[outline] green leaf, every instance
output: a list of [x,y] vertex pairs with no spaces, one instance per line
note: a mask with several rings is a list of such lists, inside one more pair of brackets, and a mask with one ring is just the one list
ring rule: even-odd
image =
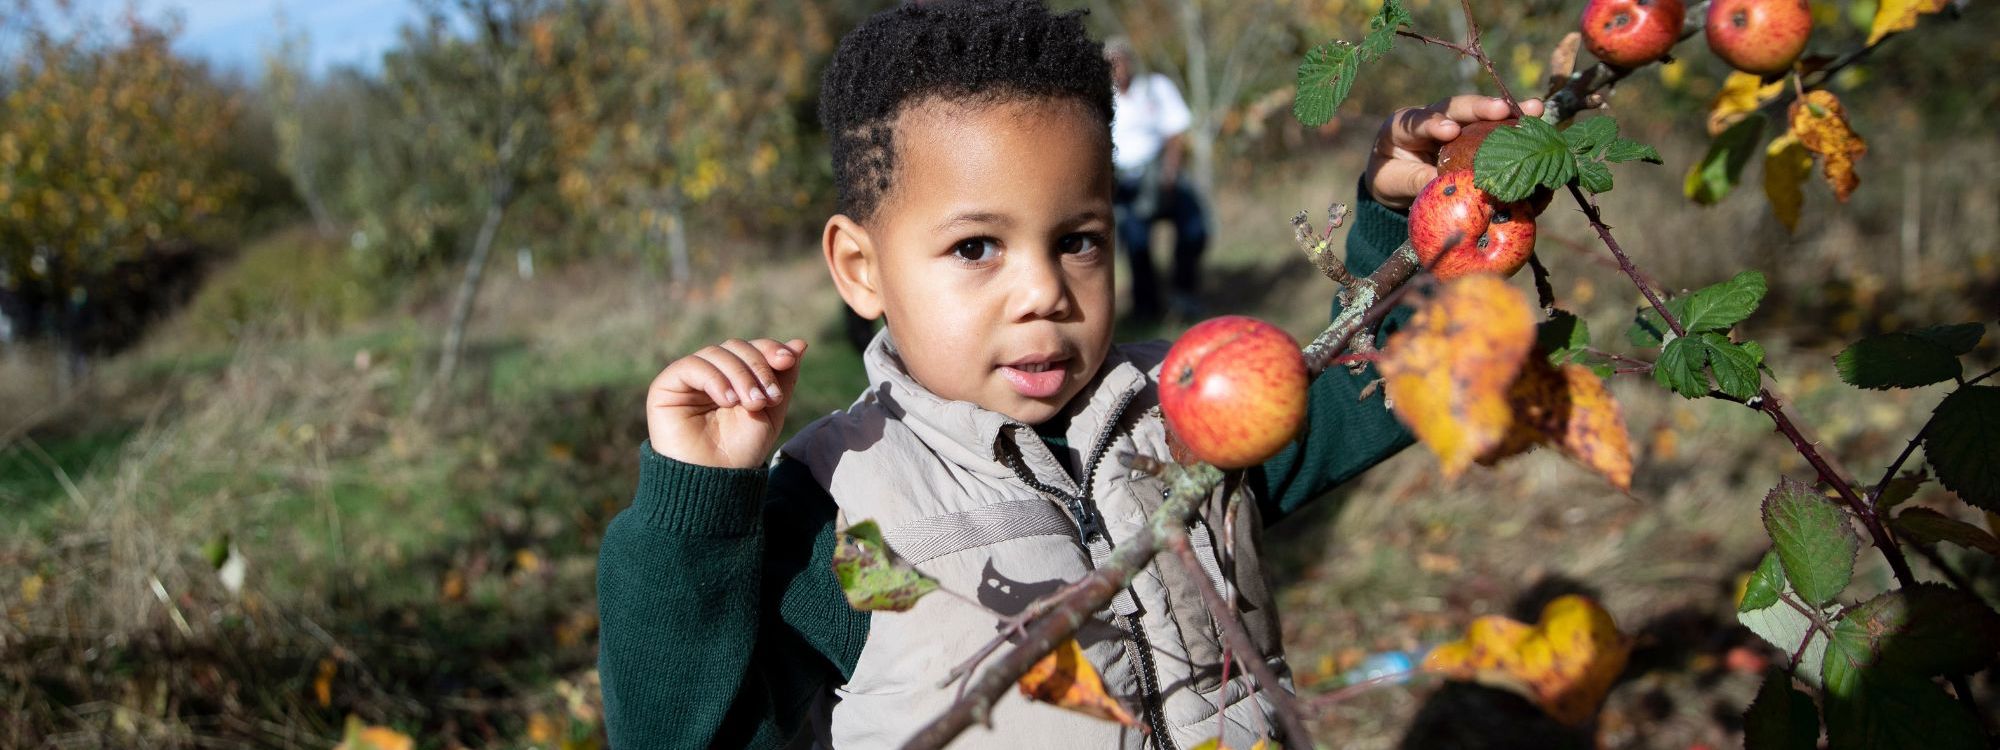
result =
[[1617,138],[1618,128],[1616,121],[1612,117],[1600,115],[1578,122],[1562,132],[1563,139],[1572,152],[1579,155],[1588,155],[1605,147]]
[[1920,387],[1958,378],[1963,372],[1958,358],[1946,344],[1933,339],[1908,333],[1889,333],[1864,338],[1843,349],[1834,359],[1840,378],[1845,382],[1856,387],[1872,389],[1908,388]]
[[[1633,326],[1627,330],[1627,338],[1634,346],[1649,347],[1661,346],[1671,331],[1657,311],[1648,304],[1636,309]],[[1662,303],[1676,319],[1685,319],[1686,297],[1666,300]]]
[[1538,324],[1536,349],[1547,352],[1549,363],[1559,366],[1576,358],[1582,350],[1589,347],[1589,337],[1586,323],[1574,314],[1558,309],[1551,314],[1550,318]]
[[1762,348],[1751,343],[1739,344],[1732,342],[1723,334],[1712,332],[1704,332],[1690,338],[1706,350],[1707,360],[1714,373],[1718,390],[1741,399],[1748,399],[1756,395],[1761,384],[1759,369],[1762,363]]
[[1744,119],[1715,137],[1703,158],[1691,167],[1684,184],[1684,192],[1691,200],[1704,205],[1714,205],[1728,195],[1738,183],[1745,166],[1752,155],[1761,151],[1760,141],[1765,122],[1763,115],[1752,115]]
[[1893,518],[1891,525],[1898,533],[1911,540],[1923,544],[1935,544],[1948,541],[1966,548],[1980,550],[1991,556],[2000,557],[2000,540],[1978,526],[1955,519],[1926,508],[1910,508]]
[[1920,469],[1889,480],[1881,490],[1881,494],[1877,502],[1877,512],[1887,513],[1912,498],[1928,479],[1923,471]]
[[895,556],[886,543],[876,523],[868,519],[837,533],[833,564],[837,579],[851,606],[860,611],[906,611],[915,605],[919,599],[938,588],[937,582]]
[[1591,160],[1582,160],[1577,163],[1577,174],[1579,186],[1592,193],[1604,193],[1613,189],[1613,179],[1610,170],[1603,162]]
[[1992,659],[2000,645],[1990,634],[2000,631],[2000,617],[1971,595],[1937,584],[1923,584],[1883,594],[1856,607],[1835,626],[1822,667],[1830,748],[1983,748],[1984,735],[1978,723],[1928,679],[1932,676],[1975,672]]
[[1577,175],[1576,160],[1562,134],[1538,118],[1523,118],[1518,126],[1497,128],[1490,133],[1475,156],[1475,185],[1503,203],[1525,199],[1538,187],[1561,188]]
[[[1928,679],[1871,671],[1852,677],[1842,677],[1845,687],[1841,694],[1826,694],[1824,710],[1829,750],[1980,750],[1987,747],[1981,724],[1936,684]],[[1827,669],[1830,674],[1837,659],[1827,660]]]
[[1791,586],[1808,605],[1821,608],[1833,600],[1850,582],[1860,541],[1849,524],[1846,514],[1809,486],[1784,477],[1763,501],[1763,521]]
[[1836,627],[1831,643],[1834,653],[1857,668],[1880,666],[1922,677],[1967,674],[1982,668],[2000,651],[2000,640],[1992,636],[2000,631],[2000,616],[1971,594],[1938,583],[1924,583],[1886,593],[1853,607]]
[[1771,606],[1778,602],[1779,594],[1786,589],[1787,584],[1782,566],[1775,551],[1767,551],[1748,580],[1741,600],[1738,606],[1738,612],[1748,612]]
[[[1799,651],[1801,643],[1806,644],[1795,670],[1797,678],[1817,686],[1821,676],[1821,666],[1828,642],[1824,634],[1815,629],[1810,618],[1789,604],[1780,602],[1761,609],[1738,612],[1739,623],[1788,656]],[[1783,591],[1790,594],[1791,590],[1788,585]],[[1826,612],[1821,612],[1822,619],[1826,619]]]
[[1762,272],[1748,270],[1739,273],[1730,279],[1698,290],[1687,296],[1683,308],[1673,310],[1680,319],[1684,328],[1690,332],[1726,330],[1749,316],[1756,309],[1767,290],[1767,284]]
[[[1691,333],[1711,330],[1724,331],[1746,318],[1756,309],[1767,290],[1767,283],[1762,273],[1753,270],[1741,272],[1730,279],[1703,288],[1684,296],[1665,300],[1663,305]],[[1628,339],[1636,346],[1660,346],[1671,330],[1657,311],[1649,305],[1637,309],[1633,326],[1627,333]],[[1761,362],[1761,346],[1757,358]]]
[[1308,127],[1317,127],[1330,121],[1337,108],[1348,96],[1360,64],[1357,48],[1345,42],[1334,39],[1309,51],[1297,69],[1297,90],[1294,107],[1295,118]]
[[1602,153],[1603,161],[1621,163],[1636,160],[1657,164],[1663,164],[1663,158],[1654,147],[1625,138],[1617,138],[1605,147]]
[[1703,368],[1707,365],[1708,350],[1693,339],[1678,338],[1666,344],[1654,365],[1652,372],[1655,381],[1687,398],[1701,398],[1710,392],[1709,379]]
[[1946,349],[1956,356],[1960,356],[1970,353],[1983,337],[1985,326],[1981,323],[1966,323],[1962,324],[1935,326],[1912,330],[1904,333],[1930,341]]
[[1815,750],[1820,732],[1817,710],[1811,698],[1794,688],[1790,677],[1781,670],[1773,669],[1767,672],[1763,683],[1744,716],[1744,750]]
[[2000,513],[2000,386],[1972,386],[1958,389],[1946,397],[1935,410],[1923,443],[1927,461],[1942,484],[1968,503],[1988,511]]
[[1398,27],[1412,25],[1413,20],[1411,16],[1398,0],[1386,0],[1378,13],[1370,22],[1370,31],[1362,43],[1361,48],[1366,57],[1364,61],[1371,62],[1389,51],[1393,46]]

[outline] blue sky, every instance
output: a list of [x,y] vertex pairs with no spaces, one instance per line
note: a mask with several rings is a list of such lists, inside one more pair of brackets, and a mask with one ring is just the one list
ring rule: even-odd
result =
[[[397,42],[400,27],[417,16],[415,0],[133,0],[143,18],[159,22],[178,12],[184,24],[178,46],[185,53],[210,60],[220,68],[235,69],[254,76],[260,68],[263,52],[278,41],[280,12],[289,28],[304,30],[310,42],[309,67],[317,73],[334,66],[356,66],[369,70],[378,69],[380,54]],[[77,10],[110,18],[122,12],[128,0],[72,0]]]

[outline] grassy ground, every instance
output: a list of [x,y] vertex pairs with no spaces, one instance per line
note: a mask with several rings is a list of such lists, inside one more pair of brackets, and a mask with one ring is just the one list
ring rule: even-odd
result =
[[[791,260],[674,290],[656,269],[583,264],[524,279],[498,268],[483,296],[470,367],[449,409],[427,420],[409,413],[434,354],[446,280],[375,289],[344,268],[339,245],[290,231],[256,245],[139,349],[97,365],[85,386],[59,398],[32,351],[0,355],[0,501],[9,511],[0,544],[0,705],[0,745],[328,747],[348,715],[415,734],[428,746],[543,747],[596,741],[594,561],[597,535],[630,495],[643,426],[638,400],[649,378],[677,354],[725,336],[763,334],[812,338],[793,426],[846,404],[864,385],[858,356],[841,341],[837,302],[808,247]],[[1421,449],[1398,456],[1272,535],[1291,658],[1305,692],[1319,696],[1362,654],[1446,641],[1480,613],[1532,618],[1541,600],[1573,589],[1596,593],[1640,646],[1597,727],[1603,747],[1727,746],[1756,678],[1726,668],[1729,648],[1752,642],[1727,613],[1733,580],[1762,552],[1755,503],[1780,475],[1809,471],[1755,414],[1723,402],[1685,402],[1641,380],[1615,382],[1640,459],[1633,493],[1624,496],[1554,455],[1535,454],[1445,485]],[[1752,189],[1708,210],[1691,209],[1678,196],[1679,168],[1698,154],[1695,144],[1667,143],[1668,168],[1627,167],[1606,213],[1641,264],[1672,287],[1698,287],[1748,266],[1766,269],[1778,291],[1743,331],[1768,347],[1777,383],[1831,451],[1870,478],[1926,416],[1936,392],[1857,393],[1833,380],[1828,358],[1846,338],[1887,327],[1991,318],[2000,282],[1993,173],[2000,159],[1991,142],[1968,143],[1945,162],[1915,162],[1928,200],[1907,215],[1898,190],[1896,144],[1880,142],[1868,160],[1889,173],[1843,208],[1809,185],[1806,228],[1787,238]],[[1350,143],[1325,157],[1262,168],[1215,195],[1220,237],[1207,271],[1212,311],[1257,313],[1304,337],[1323,323],[1331,288],[1290,250],[1288,215],[1347,195],[1361,147]],[[1534,738],[1515,705],[1465,688],[1412,684],[1318,705],[1320,737],[1337,747],[1446,746],[1440,732]],[[1541,226],[1560,303],[1587,316],[1600,346],[1615,348],[1637,298],[1571,211],[1553,210]],[[227,550],[245,566],[240,588],[219,575],[205,551]],[[1914,253],[1898,245],[1913,220],[1922,242]],[[1126,328],[1124,339],[1171,334],[1173,329]],[[1991,340],[1974,358],[1996,360]]]

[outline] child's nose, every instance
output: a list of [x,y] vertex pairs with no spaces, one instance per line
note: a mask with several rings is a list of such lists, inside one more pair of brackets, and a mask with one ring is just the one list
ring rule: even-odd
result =
[[1071,306],[1068,284],[1059,260],[1051,252],[1016,267],[1017,275],[1014,287],[1012,316],[1015,320],[1060,319],[1069,314]]

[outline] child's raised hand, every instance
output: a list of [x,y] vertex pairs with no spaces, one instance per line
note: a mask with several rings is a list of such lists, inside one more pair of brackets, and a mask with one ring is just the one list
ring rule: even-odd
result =
[[[1365,172],[1365,183],[1377,202],[1394,209],[1406,209],[1425,185],[1437,175],[1436,163],[1439,146],[1458,137],[1461,125],[1486,120],[1504,120],[1512,115],[1503,99],[1476,95],[1458,95],[1427,106],[1400,109],[1382,124]],[[1531,117],[1540,116],[1544,108],[1540,100],[1519,101],[1523,114]]]
[[724,468],[753,468],[763,465],[776,445],[798,376],[798,361],[808,345],[802,338],[783,343],[770,339],[733,339],[701,349],[668,365],[651,383],[646,399],[646,416],[652,448],[661,455],[691,464]]

